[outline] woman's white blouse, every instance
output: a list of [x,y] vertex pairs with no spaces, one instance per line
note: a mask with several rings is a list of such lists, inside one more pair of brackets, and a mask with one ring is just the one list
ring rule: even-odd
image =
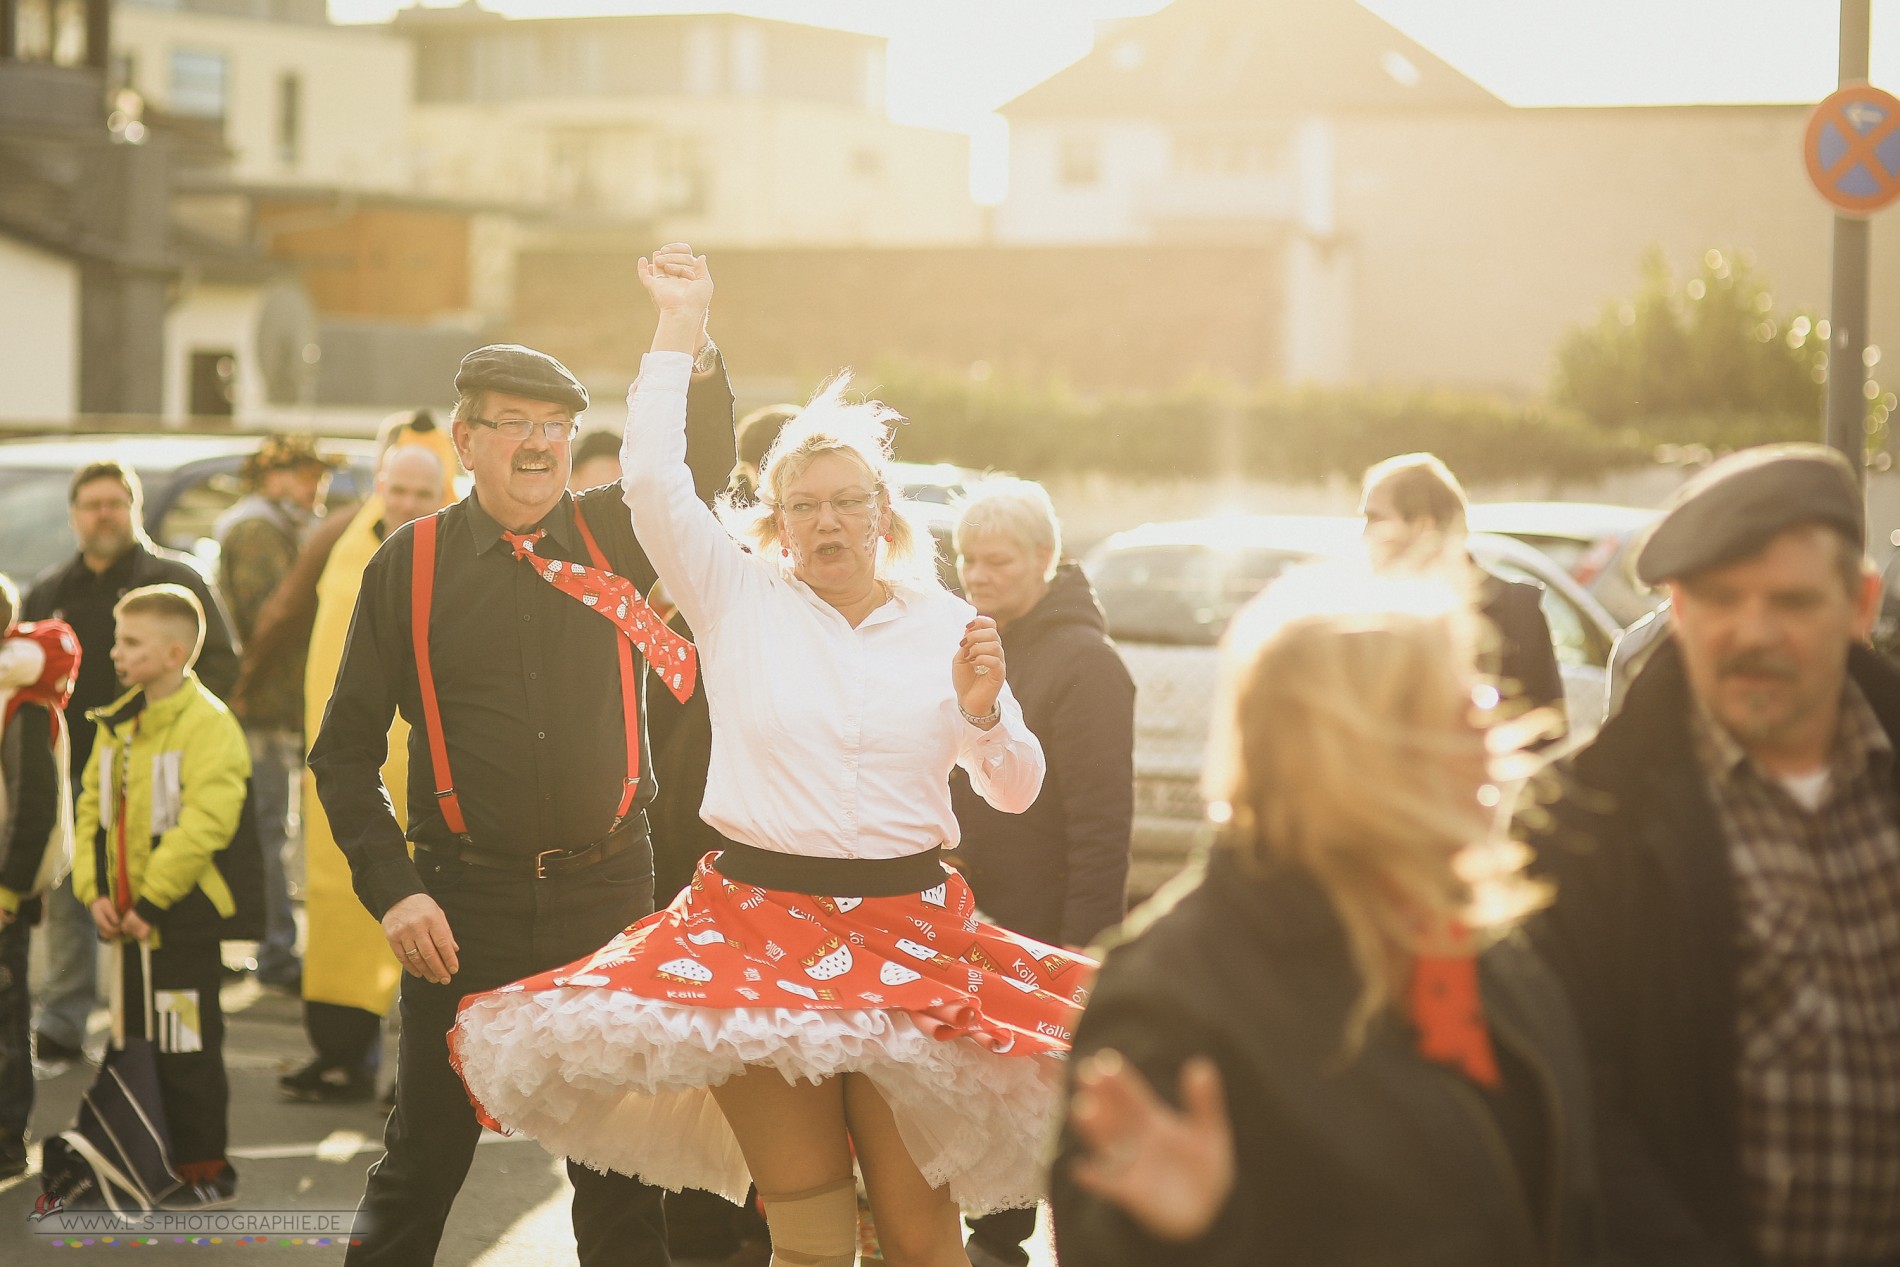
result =
[[943,589],[897,586],[891,599],[855,627],[777,563],[745,551],[696,495],[685,459],[685,415],[692,358],[682,353],[648,353],[629,395],[629,421],[622,449],[623,490],[638,538],[670,595],[692,624],[711,712],[713,749],[701,818],[732,840],[765,849],[810,856],[890,859],[960,840],[946,781],[953,764],[963,766],[977,791],[998,810],[1020,813],[1034,803],[1045,772],[1044,755],[1006,684],[1000,696],[1001,721],[986,732],[963,721],[953,687],[952,662],[974,609]]

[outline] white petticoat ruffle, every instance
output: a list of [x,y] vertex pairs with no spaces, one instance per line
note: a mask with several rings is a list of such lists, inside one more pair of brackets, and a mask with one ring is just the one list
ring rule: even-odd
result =
[[750,1066],[771,1067],[791,1081],[858,1072],[870,1077],[891,1107],[903,1141],[929,1184],[949,1185],[952,1197],[970,1215],[1031,1205],[1043,1195],[1046,1148],[1057,1126],[1062,1074],[1060,1061],[1042,1056],[998,1056],[970,1039],[932,1039],[903,1012],[880,1010],[719,1009],[660,1002],[614,989],[496,992],[465,1005],[451,1038],[468,1089],[496,1122],[588,1167],[627,1173],[664,1188],[695,1187],[743,1202],[750,1178],[736,1140],[709,1091]]

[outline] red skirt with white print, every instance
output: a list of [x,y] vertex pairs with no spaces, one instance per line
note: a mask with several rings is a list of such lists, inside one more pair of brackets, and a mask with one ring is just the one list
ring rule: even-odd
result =
[[863,1072],[879,1087],[922,1174],[972,1213],[1031,1204],[1041,1193],[1043,1159],[1058,1117],[1061,1069],[1095,966],[1094,961],[980,922],[967,884],[946,866],[940,883],[900,896],[838,897],[780,891],[728,879],[709,854],[674,904],[625,930],[593,955],[557,970],[465,999],[450,1041],[452,1058],[484,1119],[588,1165],[634,1174],[665,1188],[699,1187],[742,1201],[748,1180],[742,1156],[708,1090],[749,1067],[770,1066],[792,1081]]

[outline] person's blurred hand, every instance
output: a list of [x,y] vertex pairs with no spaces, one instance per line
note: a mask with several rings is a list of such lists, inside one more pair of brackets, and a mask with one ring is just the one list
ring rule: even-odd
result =
[[1160,1098],[1146,1079],[1117,1051],[1105,1050],[1086,1058],[1078,1068],[1069,1119],[1088,1152],[1072,1161],[1070,1174],[1082,1189],[1119,1207],[1149,1233],[1162,1240],[1189,1241],[1206,1234],[1232,1193],[1235,1177],[1234,1145],[1220,1075],[1212,1061],[1198,1056],[1182,1065],[1179,1087],[1183,1109],[1178,1112]]
[[124,935],[140,942],[147,941],[153,930],[152,925],[140,916],[134,909],[126,912],[121,918],[119,928]]

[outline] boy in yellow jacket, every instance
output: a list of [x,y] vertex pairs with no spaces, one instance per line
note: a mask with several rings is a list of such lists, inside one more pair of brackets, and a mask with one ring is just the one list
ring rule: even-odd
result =
[[[232,892],[214,862],[237,830],[251,769],[240,724],[190,671],[204,640],[205,617],[197,596],[179,585],[165,584],[133,589],[118,601],[112,661],[129,693],[87,715],[100,729],[84,774],[75,823],[74,893],[90,909],[102,940],[150,943],[158,1073],[175,1166],[187,1185],[165,1205],[179,1209],[211,1209],[235,1203],[237,1175],[226,1159],[228,1088],[222,1057],[223,1020],[219,1003],[221,921],[235,911]],[[143,1030],[139,956],[123,955],[126,1033]]]

